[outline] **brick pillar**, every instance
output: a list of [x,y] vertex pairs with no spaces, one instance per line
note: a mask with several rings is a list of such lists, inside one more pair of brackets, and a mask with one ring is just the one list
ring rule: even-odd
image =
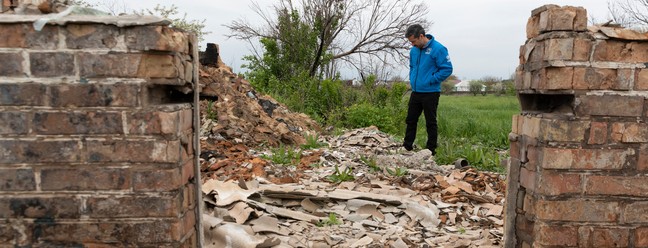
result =
[[0,139],[0,244],[18,247],[44,246],[48,247],[95,246],[196,247],[202,233],[195,228],[199,211],[197,201],[198,192],[197,155],[195,94],[197,82],[197,42],[194,36],[165,26],[163,20],[151,17],[112,17],[78,16],[67,17],[37,33],[31,26],[36,17],[0,15]]
[[600,27],[586,28],[587,16],[584,8],[547,5],[533,11],[527,26],[527,42],[520,48],[520,65],[517,70],[516,85],[523,113],[513,117],[508,180],[505,233],[506,247],[648,247],[648,140],[648,91],[648,35],[635,33],[629,30]]

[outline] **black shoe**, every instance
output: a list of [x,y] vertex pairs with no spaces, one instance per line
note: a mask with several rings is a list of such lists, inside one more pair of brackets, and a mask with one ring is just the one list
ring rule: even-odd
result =
[[433,157],[434,156],[436,155],[436,151],[435,150],[437,149],[428,147],[427,149],[431,151]]
[[412,151],[413,149],[413,145],[409,145],[404,143],[403,146],[407,151]]

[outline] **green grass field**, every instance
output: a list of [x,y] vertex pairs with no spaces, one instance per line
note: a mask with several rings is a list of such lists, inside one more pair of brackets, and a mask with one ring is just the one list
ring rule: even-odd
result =
[[[511,130],[512,116],[520,112],[519,102],[515,96],[453,96],[441,95],[438,111],[439,143],[436,159],[438,164],[452,164],[457,158],[466,158],[472,166],[485,170],[502,172],[506,170],[499,163],[509,155],[505,152],[509,147],[508,135]],[[420,116],[418,128],[416,142],[419,147],[425,147],[426,137],[424,118]]]

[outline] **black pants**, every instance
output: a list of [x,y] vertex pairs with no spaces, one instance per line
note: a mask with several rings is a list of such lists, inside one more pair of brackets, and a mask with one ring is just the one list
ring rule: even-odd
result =
[[416,138],[417,124],[422,111],[423,112],[426,120],[427,139],[426,147],[434,153],[437,146],[437,129],[438,131],[437,122],[437,109],[440,96],[440,92],[426,93],[422,93],[412,92],[408,106],[408,111],[406,119],[406,131],[404,141],[404,145],[411,146]]

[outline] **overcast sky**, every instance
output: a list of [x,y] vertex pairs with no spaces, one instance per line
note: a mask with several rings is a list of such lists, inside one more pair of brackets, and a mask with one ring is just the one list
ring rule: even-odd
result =
[[[608,1],[619,1],[617,0],[560,0],[554,1],[524,0],[428,0],[424,2],[429,6],[428,18],[435,23],[425,30],[448,48],[454,67],[454,74],[463,80],[478,79],[485,76],[494,76],[506,79],[513,73],[518,64],[519,47],[526,41],[526,24],[532,10],[546,4],[581,6],[587,9],[588,17],[592,17],[599,21],[605,21],[609,17],[607,7]],[[223,25],[242,18],[252,23],[260,20],[251,10],[252,0],[197,0],[183,1],[161,0],[139,0],[127,2],[128,7],[134,9],[153,8],[156,4],[167,5],[176,4],[181,12],[187,12],[187,19],[206,20],[206,31],[213,32],[206,36],[201,47],[207,42],[220,44],[222,60],[237,72],[241,72],[242,57],[251,54],[247,42],[226,38],[225,34],[229,32]],[[261,6],[269,6],[277,0],[254,0]],[[400,75],[407,75],[407,68],[403,67]],[[354,77],[349,72],[342,77]],[[106,1],[108,0],[89,0],[89,2]]]

